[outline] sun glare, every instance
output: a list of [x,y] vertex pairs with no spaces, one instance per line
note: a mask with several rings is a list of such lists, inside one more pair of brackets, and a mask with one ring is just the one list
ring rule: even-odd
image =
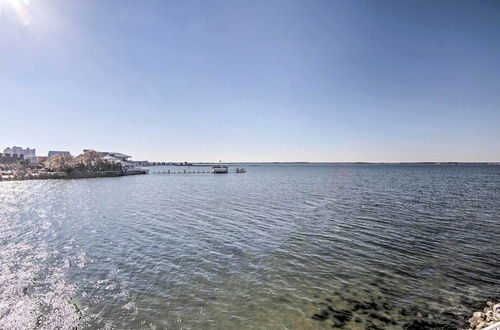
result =
[[18,22],[24,25],[30,25],[30,14],[28,9],[30,5],[31,0],[0,0],[0,11],[8,16],[15,16]]

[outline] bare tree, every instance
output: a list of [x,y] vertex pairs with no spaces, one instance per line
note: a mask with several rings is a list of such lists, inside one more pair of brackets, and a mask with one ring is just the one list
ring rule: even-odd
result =
[[122,169],[121,162],[113,162],[106,160],[102,158],[100,153],[93,151],[89,151],[76,157],[73,161],[73,166],[75,170],[82,171],[92,172],[107,171],[111,170],[118,171]]
[[72,170],[72,157],[67,155],[61,154],[59,154],[55,156],[50,158],[44,162],[45,167],[52,171],[61,172],[68,172]]

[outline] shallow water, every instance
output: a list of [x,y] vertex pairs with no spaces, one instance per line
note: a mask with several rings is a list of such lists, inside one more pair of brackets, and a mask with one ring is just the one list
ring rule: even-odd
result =
[[342,327],[363,329],[415,327],[415,322],[447,322],[452,327],[488,299],[500,295],[500,166],[372,165],[246,165],[247,173],[222,175],[204,174],[146,175],[115,178],[6,182],[0,182],[0,328],[138,328],[201,329],[308,329]]

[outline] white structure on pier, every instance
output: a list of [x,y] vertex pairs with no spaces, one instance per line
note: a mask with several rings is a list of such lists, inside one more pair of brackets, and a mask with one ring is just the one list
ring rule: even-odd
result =
[[228,172],[228,168],[227,166],[222,164],[220,160],[219,163],[219,164],[215,166],[212,167],[212,172],[218,174],[227,174]]

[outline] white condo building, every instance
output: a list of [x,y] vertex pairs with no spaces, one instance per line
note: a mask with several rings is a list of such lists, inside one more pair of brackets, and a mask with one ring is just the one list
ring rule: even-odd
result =
[[35,148],[31,149],[29,148],[23,149],[22,147],[14,146],[12,148],[8,147],[4,149],[4,153],[14,155],[23,155],[25,160],[27,160],[31,163],[36,163],[36,155]]

